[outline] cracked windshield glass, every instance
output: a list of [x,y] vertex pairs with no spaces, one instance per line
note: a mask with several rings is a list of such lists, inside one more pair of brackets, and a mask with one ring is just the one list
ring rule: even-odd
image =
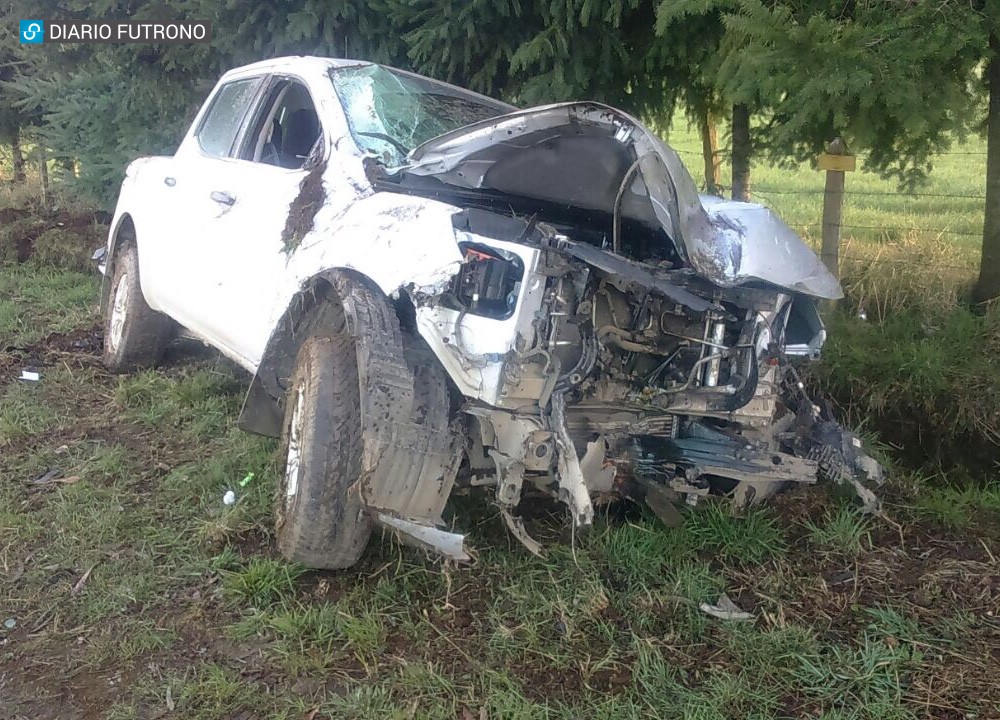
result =
[[400,165],[415,147],[446,132],[514,111],[514,108],[470,92],[464,92],[438,82],[377,66],[358,66],[337,69],[331,75],[335,89],[343,104],[352,134],[360,148],[380,157],[386,165]]

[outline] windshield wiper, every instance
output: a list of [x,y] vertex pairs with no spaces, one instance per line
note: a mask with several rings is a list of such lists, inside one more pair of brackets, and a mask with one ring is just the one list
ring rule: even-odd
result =
[[400,152],[401,152],[404,158],[408,156],[411,151],[395,139],[385,133],[356,131],[356,134],[375,138],[387,141],[395,147]]

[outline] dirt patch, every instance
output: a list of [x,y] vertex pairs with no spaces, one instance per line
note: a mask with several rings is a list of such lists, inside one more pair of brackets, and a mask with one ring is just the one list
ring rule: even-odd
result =
[[83,227],[58,227],[47,229],[35,238],[30,247],[30,256],[38,263],[84,272],[90,271],[93,267],[92,255],[95,249],[103,244],[105,230],[103,226],[91,225]]
[[777,516],[782,517],[795,518],[799,523],[807,521],[819,522],[830,509],[830,496],[828,488],[817,484],[811,485],[801,484],[793,488],[782,492],[770,499],[769,503]]
[[110,218],[105,212],[72,212],[64,210],[49,214],[42,214],[21,208],[5,208],[0,211],[0,261],[23,263],[34,257],[41,263],[83,271],[90,269],[90,258],[95,248],[104,243]]
[[0,347],[0,387],[19,378],[23,370],[40,371],[70,356],[77,367],[92,367],[100,365],[100,356],[103,349],[103,329],[98,323],[89,327],[81,328],[65,333],[52,333],[39,342],[23,347],[11,345]]
[[[995,692],[995,678],[992,670],[1000,651],[1000,571],[1000,543],[986,538],[970,538],[968,533],[939,534],[922,525],[876,520],[870,532],[872,548],[855,558],[806,546],[768,567],[729,573],[741,585],[739,605],[754,610],[766,625],[808,627],[825,641],[836,643],[867,635],[892,647],[908,644],[932,662],[932,678],[922,672],[907,692],[912,702],[929,706],[927,718],[965,717],[966,708],[974,707]],[[894,613],[916,623],[913,629],[879,621],[880,613]]]
[[0,208],[0,224],[6,224],[33,214],[34,211],[29,208],[16,208],[9,207],[5,208]]

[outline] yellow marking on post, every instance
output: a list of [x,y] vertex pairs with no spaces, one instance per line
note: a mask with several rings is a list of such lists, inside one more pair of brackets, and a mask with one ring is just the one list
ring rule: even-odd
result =
[[818,155],[818,170],[848,172],[856,170],[856,156],[850,155],[836,155],[825,153]]

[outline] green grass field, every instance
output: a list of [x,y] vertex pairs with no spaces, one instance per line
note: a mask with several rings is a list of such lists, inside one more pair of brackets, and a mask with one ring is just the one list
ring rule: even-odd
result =
[[[119,377],[101,368],[96,277],[33,260],[0,271],[0,717],[386,719],[612,718],[885,720],[929,718],[972,720],[1000,717],[1000,694],[994,673],[1000,657],[1000,492],[995,484],[957,484],[898,466],[886,491],[885,517],[861,517],[848,501],[816,488],[783,496],[774,506],[736,515],[726,505],[707,503],[685,511],[685,525],[669,530],[635,507],[606,508],[593,531],[572,541],[559,512],[536,508],[531,532],[546,540],[547,558],[534,558],[509,537],[485,493],[457,497],[449,515],[477,551],[472,566],[445,565],[387,539],[373,541],[358,567],[342,573],[308,572],[280,560],[271,537],[271,501],[277,464],[275,442],[240,433],[234,423],[248,378],[211,353],[186,345],[173,349],[162,369]],[[924,203],[881,196],[880,204],[852,209],[853,223],[975,228],[979,211],[967,203]],[[822,189],[820,173],[756,169],[759,188]],[[880,237],[856,236],[865,247],[909,246],[930,263],[942,258],[937,236]],[[797,225],[818,221],[819,196],[774,194],[774,205]],[[981,174],[955,162],[931,187],[972,193]],[[698,609],[724,593],[755,617],[747,622],[717,620]],[[884,397],[899,397],[899,367],[884,363],[872,372]],[[861,336],[835,325],[846,350],[885,342],[874,323]],[[945,333],[923,365],[942,369],[955,338]],[[960,366],[948,392],[972,374],[989,372],[971,361]],[[860,352],[840,361],[859,378],[869,371]],[[896,191],[859,173],[848,187]],[[16,380],[24,367],[40,370],[40,383]],[[974,258],[974,242],[957,242],[958,258]],[[919,391],[931,371],[906,376]],[[226,489],[238,494],[234,506],[222,504]]]
[[[863,171],[864,154],[858,157],[858,172],[847,173],[843,223],[844,257],[850,258],[855,250],[860,258],[871,258],[870,246],[891,245],[914,237],[923,242],[940,242],[955,247],[958,265],[972,267],[977,262],[981,246],[985,188],[986,143],[981,137],[970,137],[965,143],[955,143],[948,154],[937,157],[927,183],[911,194],[901,192],[895,182]],[[783,168],[756,162],[752,169],[752,198],[772,208],[817,248],[820,239],[825,173],[804,164]],[[699,185],[705,184],[700,139],[695,129],[679,121],[669,135],[669,143],[677,151]],[[730,180],[730,166],[723,161],[722,184],[728,187]]]

